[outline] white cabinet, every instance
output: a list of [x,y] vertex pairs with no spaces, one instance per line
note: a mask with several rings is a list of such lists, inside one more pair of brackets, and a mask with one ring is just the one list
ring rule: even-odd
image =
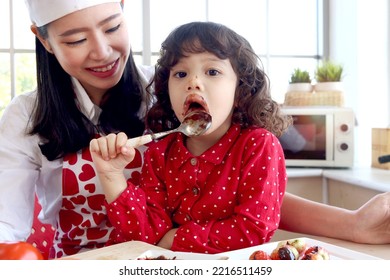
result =
[[327,179],[328,197],[328,204],[344,208],[353,210],[357,209],[365,203],[374,196],[382,192],[374,190],[351,184],[331,179]]
[[299,177],[289,178],[287,185],[287,192],[297,195],[304,198],[319,202],[323,202],[322,176],[317,177]]
[[339,169],[323,169],[287,168],[288,180],[287,191],[300,196],[311,200],[349,209],[357,209],[375,195],[380,193],[390,191],[390,170],[386,170],[368,167],[366,168]]

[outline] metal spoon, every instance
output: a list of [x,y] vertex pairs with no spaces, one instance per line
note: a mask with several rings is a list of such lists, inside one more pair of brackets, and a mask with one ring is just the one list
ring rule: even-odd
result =
[[203,111],[192,111],[185,116],[182,122],[178,128],[164,132],[157,133],[153,134],[148,134],[138,137],[132,138],[127,140],[127,145],[131,146],[136,147],[146,144],[152,141],[165,136],[172,133],[179,132],[184,134],[189,137],[202,135],[206,130],[208,130],[211,125],[212,118],[211,115]]

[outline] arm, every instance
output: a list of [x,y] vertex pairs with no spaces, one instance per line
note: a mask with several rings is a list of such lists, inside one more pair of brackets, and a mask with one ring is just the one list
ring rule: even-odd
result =
[[[166,206],[166,195],[165,184],[161,181],[157,171],[162,164],[164,156],[159,151],[155,151],[162,159],[158,161],[156,156],[153,161],[150,158],[150,151],[154,149],[150,147],[144,152],[144,163],[142,169],[140,181],[140,186],[133,185],[130,180],[126,182],[126,186],[121,185],[120,188],[124,188],[117,198],[109,202],[105,203],[107,214],[111,223],[116,228],[115,243],[133,240],[140,240],[152,244],[156,244],[168,230],[172,228],[171,218]],[[110,183],[111,187],[115,187],[113,183]]]
[[173,228],[167,232],[159,242],[157,245],[160,247],[167,249],[171,249],[175,235],[177,231],[177,228]]
[[282,211],[280,228],[285,230],[346,240],[362,243],[381,244],[390,242],[390,192],[388,193],[380,194],[374,197],[357,210],[349,210],[311,201],[291,194],[286,193],[282,206]]
[[40,161],[41,154],[38,145],[38,137],[34,136],[30,136],[26,134],[26,128],[29,120],[30,112],[27,106],[35,102],[28,96],[22,95],[15,98],[7,108],[0,121],[0,241],[5,241],[24,240],[29,236],[33,219],[34,207],[34,197],[35,183],[38,177],[41,166]]

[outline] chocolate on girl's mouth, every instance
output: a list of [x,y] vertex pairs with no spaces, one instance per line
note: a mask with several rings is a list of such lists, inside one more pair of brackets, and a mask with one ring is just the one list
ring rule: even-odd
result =
[[199,110],[203,111],[208,112],[208,108],[206,103],[203,97],[197,94],[191,94],[189,95],[188,95],[185,101],[183,111],[183,116],[184,116],[193,111],[197,111]]

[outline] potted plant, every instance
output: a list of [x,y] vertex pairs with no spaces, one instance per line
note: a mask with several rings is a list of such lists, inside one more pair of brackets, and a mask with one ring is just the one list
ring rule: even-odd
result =
[[342,82],[343,66],[329,60],[325,60],[320,64],[317,67],[315,71],[315,78],[317,83],[313,86],[315,91],[342,91]]
[[290,92],[312,92],[312,86],[311,82],[312,82],[310,75],[308,71],[302,70],[299,68],[295,68],[292,73],[290,78],[288,90]]

